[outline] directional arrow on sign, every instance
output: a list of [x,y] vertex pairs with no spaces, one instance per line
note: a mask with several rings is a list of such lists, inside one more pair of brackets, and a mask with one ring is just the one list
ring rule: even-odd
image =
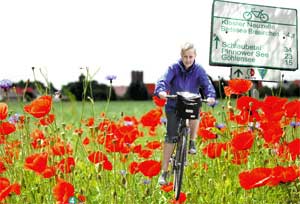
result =
[[239,76],[244,74],[243,73],[240,69],[237,69],[234,73],[234,75],[237,75],[237,77],[241,77]]
[[218,36],[216,34],[214,40],[216,45],[215,49],[218,49],[218,43],[220,40]]

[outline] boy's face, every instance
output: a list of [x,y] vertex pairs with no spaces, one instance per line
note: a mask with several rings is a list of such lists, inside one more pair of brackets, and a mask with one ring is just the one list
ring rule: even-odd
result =
[[187,50],[181,54],[181,57],[184,65],[186,69],[190,67],[194,62],[196,57],[196,54],[194,49],[190,49],[188,50]]

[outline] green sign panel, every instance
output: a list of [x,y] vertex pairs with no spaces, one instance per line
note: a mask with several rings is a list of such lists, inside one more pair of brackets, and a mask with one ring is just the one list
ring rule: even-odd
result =
[[297,21],[297,9],[281,8],[241,3],[215,0],[213,4],[211,36],[210,41],[210,65],[229,66],[243,66],[260,67],[293,71],[298,69]]

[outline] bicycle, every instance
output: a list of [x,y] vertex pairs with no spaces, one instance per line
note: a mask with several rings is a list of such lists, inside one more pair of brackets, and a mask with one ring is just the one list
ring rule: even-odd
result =
[[180,195],[182,183],[184,168],[187,163],[187,141],[189,133],[189,129],[188,122],[191,119],[198,119],[199,115],[199,110],[202,104],[201,102],[206,100],[201,100],[201,96],[197,94],[193,94],[188,92],[177,92],[177,95],[167,95],[167,98],[176,99],[176,114],[180,120],[178,130],[178,139],[175,146],[173,154],[170,160],[171,160],[172,171],[174,175],[173,184],[173,189],[175,192],[175,199],[178,200]]
[[266,22],[270,19],[269,18],[268,14],[264,13],[263,10],[258,11],[256,10],[254,9],[256,8],[252,8],[251,11],[245,11],[243,14],[243,18],[246,20],[251,20],[254,15],[254,18],[258,18],[261,20],[259,21]]

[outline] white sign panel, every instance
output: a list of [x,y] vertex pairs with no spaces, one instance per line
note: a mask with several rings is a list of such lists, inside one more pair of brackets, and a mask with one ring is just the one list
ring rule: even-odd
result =
[[297,9],[279,8],[274,7],[223,1],[215,0],[213,5],[210,50],[210,64],[224,66],[245,66],[260,67],[287,70],[294,70],[298,69],[298,64],[297,25]]
[[261,68],[245,67],[232,67],[231,70],[231,78],[239,78],[251,80],[265,81],[272,82],[277,82],[281,81],[281,71],[279,70],[274,70]]

